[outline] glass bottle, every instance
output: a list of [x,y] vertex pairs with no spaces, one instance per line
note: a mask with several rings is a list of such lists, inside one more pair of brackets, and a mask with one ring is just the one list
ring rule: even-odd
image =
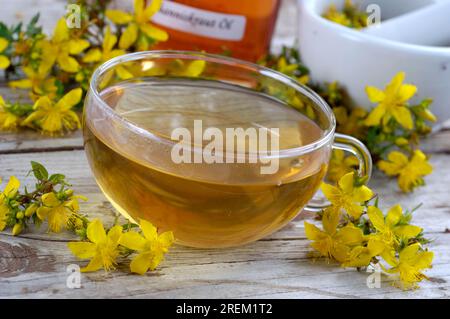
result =
[[228,54],[235,57],[251,61],[255,61],[268,52],[277,16],[280,0],[164,0],[160,11],[152,17],[152,22],[169,33],[169,40],[157,44],[154,49],[192,50]]

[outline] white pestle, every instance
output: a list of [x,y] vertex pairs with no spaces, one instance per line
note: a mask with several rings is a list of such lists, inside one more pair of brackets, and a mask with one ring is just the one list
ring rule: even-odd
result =
[[[378,25],[370,26],[362,31],[368,34],[395,41],[419,45],[430,46],[441,46],[450,47],[450,0],[440,1],[440,2],[431,4],[427,6],[411,12],[383,21]],[[383,20],[383,13],[381,10],[381,17]]]

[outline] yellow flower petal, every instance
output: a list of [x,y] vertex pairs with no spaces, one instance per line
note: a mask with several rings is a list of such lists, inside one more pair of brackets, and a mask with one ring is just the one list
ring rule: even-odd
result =
[[382,211],[378,208],[374,206],[369,206],[367,212],[370,221],[377,230],[381,232],[385,230],[385,222],[384,217]]
[[118,225],[115,225],[109,230],[107,236],[111,241],[113,243],[118,243],[119,240],[122,235],[123,230],[122,226]]
[[168,33],[165,31],[152,25],[148,24],[142,24],[139,26],[141,31],[147,35],[149,37],[154,39],[158,41],[167,41],[168,37]]
[[108,54],[107,59],[109,59],[122,55],[126,53],[126,51],[121,49],[116,49],[114,50],[113,50]]
[[349,215],[356,219],[358,219],[361,215],[363,211],[363,207],[359,204],[355,203],[346,203],[343,207]]
[[94,257],[96,253],[96,249],[97,245],[93,243],[87,242],[68,242],[68,247],[75,256],[79,258],[84,259],[92,258]]
[[130,249],[139,251],[144,249],[145,247],[146,241],[141,235],[136,232],[132,231],[127,232],[123,233],[119,240],[119,244],[125,247]]
[[146,20],[148,20],[156,13],[160,10],[162,4],[162,0],[152,0],[150,4],[145,8],[144,13]]
[[427,175],[432,173],[433,169],[432,165],[431,165],[427,162],[427,158],[425,154],[421,151],[419,150],[415,150],[412,158],[410,164],[413,167],[419,172],[423,175]]
[[10,66],[10,61],[6,56],[2,55],[0,55],[0,69],[5,69]]
[[83,58],[83,62],[88,63],[97,62],[101,60],[102,58],[102,52],[97,48],[93,48],[88,51]]
[[434,253],[429,251],[424,251],[426,252],[422,252],[417,255],[416,254],[416,259],[414,260],[413,265],[416,269],[422,269],[431,268],[431,265],[434,257]]
[[22,89],[31,88],[32,86],[32,81],[29,79],[24,79],[20,80],[12,81],[8,82],[8,85],[12,88],[17,88]]
[[9,44],[8,40],[4,39],[6,38],[0,37],[0,52],[2,52],[7,48]]
[[89,47],[90,45],[89,41],[82,39],[72,39],[68,41],[69,48],[69,52],[71,55],[75,55],[79,54]]
[[393,176],[400,174],[401,170],[408,164],[408,160],[407,156],[400,152],[396,151],[392,151],[388,156],[388,161],[386,161],[382,160],[378,162],[378,167],[388,175]]
[[107,52],[111,51],[114,46],[117,42],[117,36],[111,33],[111,31],[109,25],[106,29],[104,39],[102,45],[103,52]]
[[335,235],[337,241],[338,240],[347,245],[355,245],[359,244],[363,241],[364,237],[361,229],[348,224],[341,229],[336,236]]
[[398,98],[401,102],[405,102],[412,98],[416,93],[417,91],[417,87],[411,84],[403,84],[399,89],[398,94]]
[[413,121],[412,116],[410,110],[406,107],[396,106],[398,107],[391,107],[390,111],[392,115],[398,123],[399,123],[404,127],[410,131],[413,127]]
[[364,120],[365,125],[370,126],[375,126],[379,125],[383,116],[385,115],[386,111],[386,106],[382,103],[381,103],[371,111],[365,121]]
[[70,73],[74,73],[78,71],[79,69],[79,65],[76,59],[68,55],[61,55],[57,57],[57,59],[58,63],[62,70],[63,70]]
[[15,176],[11,176],[8,182],[3,191],[3,193],[6,197],[11,198],[15,196],[20,186],[20,182]]
[[324,235],[324,233],[317,227],[316,226],[305,221],[304,223],[305,231],[306,236],[309,240],[316,241],[323,239]]
[[192,61],[188,66],[184,72],[186,76],[197,77],[202,74],[202,73],[204,70],[206,65],[206,61],[202,60],[195,60],[197,61]]
[[142,253],[138,255],[131,261],[130,265],[130,269],[133,273],[137,273],[142,275],[145,274],[150,267],[151,266],[152,258],[153,257],[151,253]]
[[95,219],[88,225],[87,230],[87,236],[90,241],[97,244],[100,243],[105,242],[107,238],[105,230],[102,223],[99,219]]
[[36,213],[38,217],[41,221],[45,220],[48,216],[48,215],[51,210],[51,208],[42,206],[38,208],[37,207]]
[[400,72],[396,74],[391,81],[386,87],[386,89],[385,94],[388,96],[395,96],[400,89],[404,80],[406,75],[405,74],[404,72]]
[[86,267],[82,268],[81,267],[81,272],[94,272],[98,270],[103,267],[103,262],[101,254],[96,254]]
[[157,238],[157,230],[155,226],[152,223],[142,219],[140,221],[140,227],[143,233],[145,238],[148,240],[156,240]]
[[386,222],[387,226],[393,226],[399,223],[401,216],[403,215],[402,208],[399,204],[395,205],[396,206],[391,207],[387,214],[386,218]]
[[133,20],[133,16],[123,11],[119,10],[106,10],[105,14],[109,20],[110,19],[113,22],[120,25],[129,23],[130,22]]
[[412,263],[412,261],[414,261],[418,252],[420,248],[420,244],[419,243],[415,243],[406,247],[400,251],[399,256],[400,262],[408,263]]
[[385,98],[386,97],[384,92],[381,90],[375,87],[371,86],[367,86],[366,88],[366,92],[369,99],[371,103],[377,103],[382,102]]
[[333,207],[328,207],[325,211],[322,218],[322,224],[324,229],[328,234],[333,235],[336,231],[337,226],[339,222],[339,211]]
[[60,205],[61,203],[61,202],[56,196],[54,192],[50,192],[43,195],[42,196],[42,203],[46,206],[50,207],[54,207]]
[[420,234],[422,232],[422,228],[414,225],[401,225],[403,226],[399,226],[395,227],[394,232],[398,237],[409,239],[409,238],[413,238]]
[[373,196],[374,195],[372,190],[366,186],[365,185],[361,185],[363,186],[355,187],[352,194],[352,198],[355,202],[362,203],[367,201],[371,199]]
[[353,191],[354,187],[354,174],[353,172],[345,174],[339,181],[338,184],[340,189],[346,193],[349,194]]
[[325,196],[329,201],[333,201],[333,199],[337,197],[340,193],[339,189],[336,187],[326,183],[322,183],[321,185],[321,189]]
[[56,103],[56,107],[60,109],[61,111],[65,111],[69,110],[74,106],[80,102],[82,94],[82,89],[80,88],[75,88],[77,89],[73,89],[66,94]]
[[119,43],[119,48],[124,49],[126,50],[136,42],[138,35],[138,26],[134,23],[130,23],[132,24],[129,24],[127,28],[126,28],[121,36]]
[[62,19],[59,19],[54,30],[52,41],[59,43],[65,40],[68,40],[69,38],[69,30],[67,26],[67,22],[66,22],[65,18],[60,18]]
[[139,22],[137,23],[141,23],[146,22],[146,19],[144,15],[144,10],[145,0],[134,0],[134,11],[136,19]]
[[115,71],[120,79],[123,80],[129,79],[133,77],[133,74],[129,72],[126,68],[120,65],[115,68]]
[[174,240],[174,236],[172,231],[168,231],[163,233],[159,236],[158,240],[162,245],[168,248],[169,247],[173,244]]

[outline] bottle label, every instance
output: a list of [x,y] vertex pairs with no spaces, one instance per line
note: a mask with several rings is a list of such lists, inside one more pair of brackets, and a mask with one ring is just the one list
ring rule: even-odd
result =
[[217,39],[233,41],[238,41],[242,39],[244,35],[246,23],[246,17],[241,15],[225,14],[196,8],[171,1],[163,1],[161,8],[152,18],[151,20],[156,23],[163,26],[180,31],[202,36]]

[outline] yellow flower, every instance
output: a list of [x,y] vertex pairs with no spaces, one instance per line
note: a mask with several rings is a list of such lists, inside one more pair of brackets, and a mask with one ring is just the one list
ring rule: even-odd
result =
[[332,205],[339,209],[343,209],[351,216],[356,219],[358,219],[362,213],[363,209],[361,204],[369,200],[373,197],[373,192],[366,186],[355,186],[354,171],[343,176],[339,181],[337,186],[333,186],[322,182],[321,190]]
[[170,75],[175,76],[192,77],[196,77],[200,76],[203,72],[206,66],[206,61],[204,60],[195,60],[188,63],[184,63],[183,61],[179,60],[175,60],[168,70]]
[[10,110],[5,106],[7,106],[2,96],[0,96],[0,131],[3,130],[12,130],[16,129],[20,122],[20,117],[10,112]]
[[401,223],[403,215],[402,208],[400,205],[395,205],[390,209],[385,218],[382,212],[379,208],[373,206],[369,206],[367,213],[370,221],[376,230],[375,237],[385,242],[386,244],[391,245],[394,243],[398,243],[401,238],[406,239],[413,238],[420,234],[422,228],[413,225],[409,225],[405,223]]
[[8,47],[9,43],[5,38],[2,38],[0,37],[0,69],[5,69],[9,67],[10,63],[10,61],[7,56],[1,54]]
[[42,130],[45,133],[52,135],[56,133],[61,132],[65,129],[72,130],[81,126],[78,116],[75,112],[71,110],[73,106],[79,103],[81,99],[82,91],[81,87],[72,90],[62,97],[57,103],[53,103],[48,96],[40,97],[33,106],[34,111],[24,120],[23,125],[37,124]]
[[48,227],[49,231],[56,232],[60,232],[62,228],[67,227],[67,223],[71,214],[79,210],[79,206],[78,199],[88,200],[83,196],[72,196],[64,200],[59,200],[54,192],[50,192],[42,195],[42,202],[43,206],[39,207],[36,211],[36,213],[40,220],[48,219]]
[[391,176],[398,176],[398,184],[401,190],[405,192],[409,192],[413,190],[413,188],[424,184],[423,177],[432,173],[433,169],[431,165],[428,163],[426,155],[421,150],[415,150],[411,158],[410,159],[402,153],[397,151],[392,151],[388,156],[387,161],[381,159],[378,163],[378,167],[388,175]]
[[413,97],[417,91],[417,87],[411,84],[403,84],[405,76],[405,72],[399,72],[386,87],[384,91],[372,86],[366,86],[366,92],[370,101],[378,104],[369,114],[365,122],[366,126],[376,126],[381,124],[379,123],[387,124],[390,119],[393,118],[406,129],[413,129],[413,121],[411,112],[407,106],[407,101]]
[[48,70],[40,70],[36,71],[32,68],[28,66],[29,67],[23,67],[23,71],[28,78],[9,82],[8,85],[13,88],[26,89],[32,89],[34,94],[35,92],[38,96],[42,96],[47,95],[51,99],[55,98],[58,88],[56,85],[56,79],[53,77],[48,77]]
[[57,23],[56,28],[55,26],[53,37],[49,40],[44,40],[39,43],[40,48],[42,51],[42,60],[39,69],[39,74],[44,74],[49,71],[52,66],[56,63],[64,71],[71,73],[77,72],[80,66],[76,59],[72,56],[82,53],[90,45],[88,41],[83,39],[71,38],[69,29],[64,18],[61,18]]
[[123,49],[127,49],[137,41],[138,41],[138,50],[144,50],[148,49],[149,42],[147,37],[151,38],[157,41],[166,41],[168,38],[168,34],[164,31],[154,26],[149,23],[150,18],[160,9],[163,0],[152,0],[150,4],[146,7],[144,6],[145,2],[144,0],[134,0],[134,14],[130,14],[120,10],[106,10],[105,14],[111,21],[119,25],[127,25],[119,41],[119,48]]
[[351,26],[351,22],[349,18],[343,13],[337,10],[336,6],[337,5],[334,4],[330,5],[328,9],[323,16],[324,18],[341,25],[349,27]]
[[337,230],[337,228],[339,221],[339,213],[332,208],[328,208],[324,212],[322,220],[323,231],[314,225],[307,222],[304,223],[306,236],[310,240],[312,240],[311,246],[323,256],[331,259],[332,258],[339,262],[343,262],[347,260],[349,254],[352,246],[356,246],[361,244],[364,238],[362,230],[350,224],[349,224]]
[[[93,63],[91,62],[100,63],[105,62],[112,58],[126,53],[126,51],[121,49],[113,49],[117,42],[117,36],[111,33],[109,25],[106,29],[101,51],[99,48],[93,48],[89,50],[83,58],[83,62],[88,63]],[[125,80],[134,76],[123,66],[119,65],[114,68],[114,72],[118,75],[119,78]],[[112,72],[106,75],[105,77],[112,76]],[[103,81],[109,81],[109,79],[107,80],[104,79]]]
[[83,272],[89,272],[96,271],[103,267],[105,271],[108,271],[115,268],[116,260],[119,255],[119,251],[118,249],[119,245],[118,241],[122,234],[122,227],[118,225],[115,226],[110,229],[107,234],[102,223],[99,219],[95,219],[87,226],[87,237],[90,242],[71,242],[67,245],[74,255],[81,259],[91,259],[88,265],[80,270]]
[[[6,185],[4,190],[0,194],[0,231],[4,230],[6,226],[7,216],[10,210],[8,203],[8,200],[13,198],[15,197],[20,186],[20,182],[19,181],[15,176],[11,176],[7,185]],[[2,181],[0,177],[0,185]]]
[[140,226],[144,237],[133,231],[127,232],[122,235],[119,240],[119,244],[125,247],[139,252],[137,256],[132,261],[130,265],[131,272],[142,274],[146,273],[148,269],[154,270],[163,259],[165,253],[167,253],[174,240],[173,234],[171,231],[165,232],[158,236],[157,229],[149,222],[141,219]]
[[403,288],[408,289],[417,287],[417,283],[424,279],[428,279],[422,272],[424,269],[431,268],[432,261],[434,256],[433,252],[425,251],[421,251],[421,247],[419,243],[415,243],[406,247],[400,251],[398,259],[392,256],[394,254],[391,254],[391,258],[387,258],[386,262],[392,266],[393,268],[386,270],[389,273],[398,273]]
[[335,115],[338,126],[337,128],[338,132],[349,135],[359,138],[363,138],[365,133],[364,130],[363,119],[367,116],[367,111],[361,108],[354,108],[350,110],[346,108],[341,106],[342,107],[336,107],[332,109]]
[[333,151],[329,166],[327,177],[331,182],[336,182],[340,179],[345,175],[356,170],[359,164],[358,159],[354,155],[346,156],[344,151],[337,149]]
[[366,246],[358,246],[352,249],[346,261],[341,265],[344,267],[364,267],[369,265],[373,257],[380,255],[386,248],[386,244],[382,241],[375,238],[370,238]]
[[295,79],[302,84],[307,84],[309,80],[309,76],[307,75],[303,75],[299,77],[298,77],[294,74],[297,69],[298,69],[299,65],[294,63],[295,64],[288,64],[285,58],[286,57],[281,57],[278,61],[277,63],[276,70]]

